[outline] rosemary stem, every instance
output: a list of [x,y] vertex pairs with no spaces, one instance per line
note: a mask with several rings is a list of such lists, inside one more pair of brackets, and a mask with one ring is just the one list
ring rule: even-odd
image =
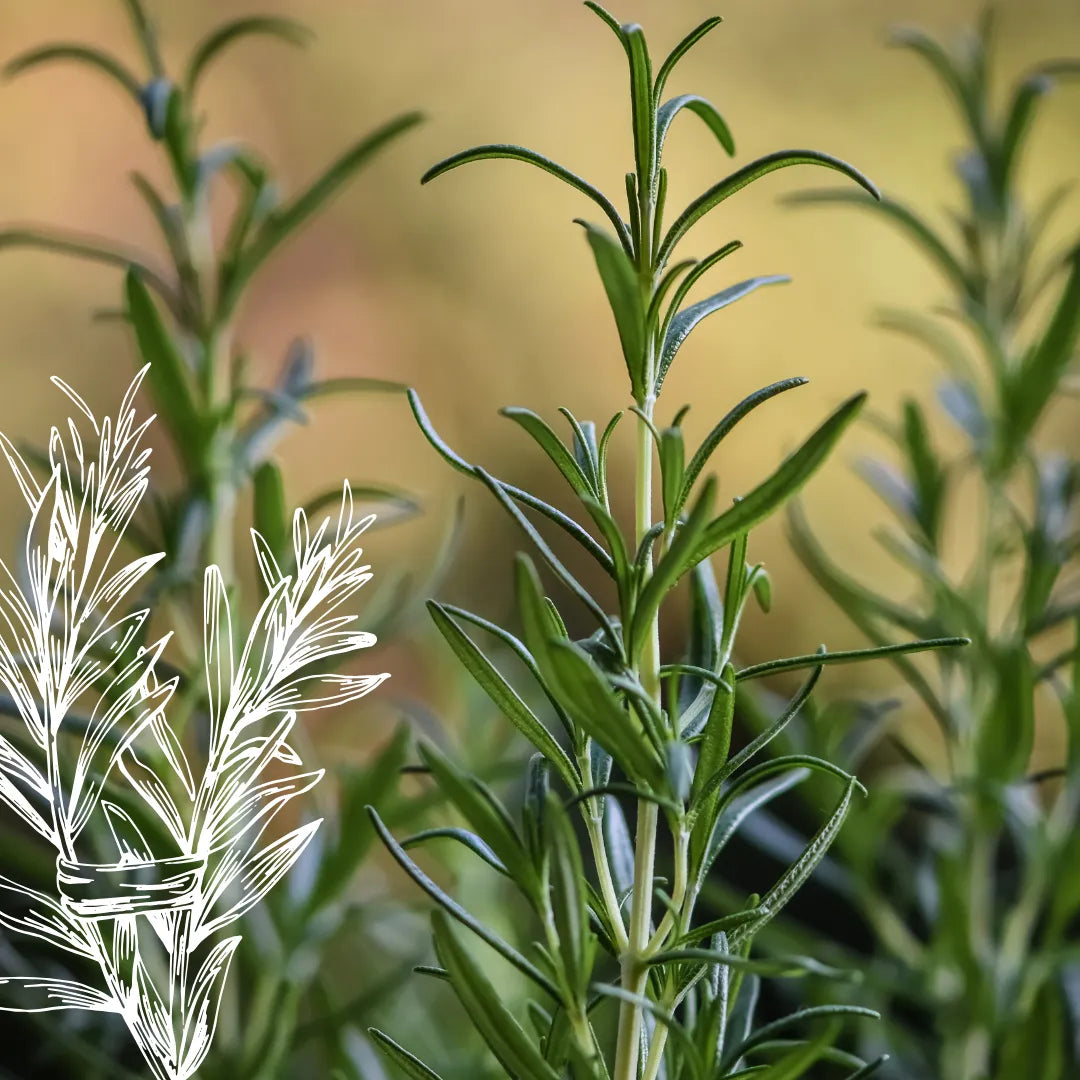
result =
[[[654,802],[642,799],[638,801],[635,846],[634,881],[630,912],[629,939],[622,961],[621,981],[623,989],[640,999],[646,989],[648,973],[645,963],[651,935],[651,917],[654,880],[658,808]],[[652,467],[653,449],[649,424],[641,418],[637,426],[635,504],[636,532],[639,543],[652,527]],[[636,1002],[624,1001],[620,1009],[613,1080],[636,1080],[643,1019],[642,1009]],[[660,692],[658,619],[654,617],[643,650],[638,673],[641,684],[650,698],[658,702]],[[654,402],[651,397],[642,405],[642,412],[651,422]],[[651,556],[646,556],[646,574],[651,572]],[[652,362],[646,365],[647,377],[651,377]]]

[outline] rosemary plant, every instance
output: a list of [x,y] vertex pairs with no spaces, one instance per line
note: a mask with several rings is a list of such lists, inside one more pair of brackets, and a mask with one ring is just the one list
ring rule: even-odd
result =
[[[335,394],[403,391],[392,382],[365,378],[317,379],[314,351],[303,339],[291,346],[274,386],[256,385],[249,376],[247,352],[233,330],[248,291],[262,267],[381,151],[418,122],[416,113],[398,117],[358,141],[298,192],[286,198],[268,162],[244,143],[203,144],[204,77],[240,42],[263,36],[299,46],[310,38],[305,27],[287,18],[255,16],[232,19],[208,33],[176,72],[167,69],[152,19],[139,0],[122,0],[134,33],[141,69],[87,44],[63,42],[36,47],[6,65],[11,77],[57,62],[80,64],[104,76],[129,98],[161,153],[164,183],[133,172],[132,185],[159,228],[167,264],[104,238],[25,225],[0,229],[0,247],[46,250],[120,268],[126,273],[122,308],[102,315],[127,320],[133,332],[140,366],[149,365],[142,386],[180,470],[180,481],[168,491],[149,483],[142,507],[127,523],[125,540],[141,558],[164,553],[138,582],[129,602],[161,614],[175,634],[167,659],[181,678],[172,716],[196,777],[213,764],[213,711],[203,671],[203,567],[215,564],[234,615],[255,608],[270,587],[265,575],[242,574],[233,561],[240,506],[253,505],[253,523],[284,576],[300,573],[275,447],[291,425],[307,422],[307,407]],[[331,823],[290,875],[290,884],[243,920],[246,928],[223,999],[218,1046],[201,1067],[200,1076],[264,1077],[295,1060],[332,1069],[343,1057],[342,1042],[363,1011],[363,994],[353,1003],[332,986],[321,961],[344,930],[358,928],[348,885],[373,836],[361,808],[373,799],[404,822],[413,812],[396,794],[396,780],[406,747],[403,732],[366,766],[341,771],[338,797],[318,796]],[[121,1075],[125,1033],[104,1014],[99,1029],[62,1027],[64,1038],[25,1037],[36,1059],[87,1077]],[[6,833],[3,861],[10,876],[46,887],[51,872],[39,845]],[[353,481],[358,518],[377,507],[383,525],[415,511],[414,501],[393,488]],[[386,577],[365,608],[365,627],[384,630],[403,609],[403,580]],[[47,478],[53,470],[51,450],[23,447],[24,460]],[[312,517],[341,498],[338,483],[304,503]],[[230,219],[216,232],[210,209],[231,188]],[[87,826],[101,846],[112,842],[101,820]],[[381,985],[386,965],[371,963],[369,991]],[[174,775],[172,798],[187,798]],[[18,720],[18,709],[9,701],[4,710]],[[253,583],[262,595],[245,597]]]
[[[965,124],[968,142],[956,165],[967,202],[950,210],[950,230],[936,228],[899,200],[857,200],[898,226],[943,276],[950,299],[933,314],[889,310],[880,322],[928,347],[946,371],[937,398],[961,436],[958,452],[945,451],[923,406],[911,399],[888,431],[899,466],[872,461],[863,470],[897,518],[878,538],[914,584],[911,598],[898,602],[857,581],[830,560],[800,514],[792,517],[795,544],[807,567],[860,630],[879,647],[899,634],[966,635],[972,648],[938,654],[936,671],[895,656],[897,672],[937,724],[945,751],[943,761],[903,739],[904,764],[879,779],[871,802],[872,836],[846,836],[841,844],[846,900],[859,906],[873,930],[876,951],[865,990],[885,1007],[898,1078],[1065,1080],[1080,1071],[1078,992],[1073,944],[1080,907],[1076,868],[1080,854],[1080,690],[1077,680],[1076,521],[1079,470],[1074,459],[1039,448],[1032,439],[1061,392],[1080,337],[1080,245],[1042,257],[1051,224],[1071,184],[1061,184],[1032,205],[1021,195],[1016,174],[1038,105],[1060,77],[1080,73],[1077,61],[1046,62],[1019,76],[1001,110],[991,107],[989,73],[994,23],[992,10],[953,52],[918,30],[902,30],[894,38],[930,65]],[[1030,772],[1037,720],[1064,725],[1064,767]],[[972,541],[960,566],[948,537],[960,485],[977,490],[982,516],[962,526]],[[867,752],[888,728],[880,724],[846,743]],[[800,196],[811,202],[853,202],[847,191]]]
[[[568,485],[580,511],[575,517],[465,461],[439,438],[414,391],[409,396],[422,432],[450,466],[482,483],[518,526],[554,583],[588,614],[596,632],[574,641],[531,556],[516,557],[515,582],[521,637],[475,613],[434,601],[428,605],[437,627],[468,672],[537,751],[528,766],[519,822],[490,789],[430,744],[420,748],[424,766],[468,827],[448,826],[397,841],[373,809],[372,817],[389,852],[438,906],[433,918],[438,967],[426,971],[446,980],[506,1075],[533,1080],[576,1080],[803,1076],[818,1061],[838,1062],[848,1076],[867,1076],[877,1067],[834,1047],[844,1015],[870,1013],[857,1005],[824,1006],[755,1025],[758,974],[801,974],[818,966],[813,957],[763,961],[750,955],[755,936],[805,881],[839,830],[861,785],[844,769],[811,754],[753,761],[804,705],[824,665],[880,655],[880,648],[845,654],[816,653],[739,668],[735,656],[740,615],[753,596],[767,608],[770,588],[763,568],[747,562],[748,532],[784,504],[815,472],[864,402],[861,393],[842,404],[777,470],[726,508],[717,506],[716,480],[704,476],[711,458],[731,429],[761,403],[806,381],[795,377],[767,386],[733,407],[689,455],[680,429],[686,407],[661,422],[656,411],[665,377],[690,332],[700,321],[780,277],[755,277],[693,302],[689,296],[706,274],[741,246],[733,241],[705,258],[674,261],[676,249],[704,216],[751,182],[777,169],[803,164],[836,169],[875,196],[875,187],[849,164],[817,151],[783,151],[758,159],[719,181],[665,223],[667,173],[661,156],[671,124],[684,111],[702,119],[728,154],[735,150],[726,122],[709,102],[693,93],[664,98],[667,84],[682,57],[721,21],[711,17],[686,36],[654,71],[641,27],[619,24],[596,3],[587,3],[624,48],[629,63],[635,168],[626,178],[627,215],[590,183],[530,149],[492,144],[458,153],[428,171],[424,183],[481,158],[513,159],[544,169],[589,198],[606,219],[604,227],[581,221],[617,326],[628,378],[635,447],[634,522],[629,532],[613,515],[607,463],[621,411],[602,430],[562,409],[571,434],[568,446],[539,415],[519,407],[503,411],[539,445]],[[815,772],[831,777],[841,794],[809,846],[769,888],[730,911],[699,912],[703,882],[747,814]],[[535,917],[537,933],[523,952],[445,893],[415,862],[409,849],[439,839],[457,840],[515,886]],[[732,737],[736,686],[779,670],[811,672],[766,733],[737,749]],[[590,592],[564,564],[527,512],[536,513],[586,551],[608,581],[600,595]],[[461,927],[522,974],[529,992],[525,1025],[507,1005]],[[674,618],[673,590],[687,578],[694,598],[688,655],[665,661],[660,649],[660,621]],[[488,634],[518,659],[545,701],[546,722],[465,630]],[[438,1074],[384,1033],[374,1032],[388,1056],[413,1080],[430,1080]],[[959,643],[949,638],[891,646],[903,653]],[[725,550],[729,559],[722,589],[713,577],[711,559]],[[623,805],[635,808],[632,840]]]

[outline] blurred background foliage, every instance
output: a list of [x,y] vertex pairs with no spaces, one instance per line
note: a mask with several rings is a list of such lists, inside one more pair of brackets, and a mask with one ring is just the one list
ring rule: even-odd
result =
[[[440,431],[466,458],[492,465],[558,502],[543,463],[495,415],[500,405],[521,402],[547,415],[562,403],[587,416],[604,411],[603,384],[623,363],[587,249],[573,229],[552,226],[552,200],[563,200],[567,220],[578,211],[571,194],[512,164],[421,191],[417,178],[431,163],[464,144],[514,138],[617,190],[630,155],[622,124],[599,125],[594,111],[623,120],[622,62],[570,0],[369,0],[362,4],[333,0],[151,2],[167,58],[181,58],[210,25],[226,17],[271,13],[300,18],[317,33],[305,52],[268,42],[241,46],[206,80],[207,142],[241,133],[270,160],[287,191],[296,190],[364,131],[421,104],[430,122],[368,166],[361,177],[267,267],[245,302],[236,335],[250,348],[253,382],[271,383],[294,336],[308,332],[318,347],[320,377],[370,375],[418,386]],[[699,437],[721,412],[758,386],[797,373],[812,379],[796,400],[779,399],[727,442],[724,468],[743,485],[765,475],[793,444],[799,414],[823,414],[857,388],[870,390],[872,412],[895,417],[905,396],[930,403],[940,370],[918,345],[875,329],[871,313],[883,304],[929,310],[948,288],[901,236],[857,213],[780,210],[776,201],[805,182],[783,174],[755,187],[735,203],[746,274],[789,273],[794,282],[761,304],[752,299],[701,328],[670,381],[671,401],[695,388],[687,438]],[[971,0],[729,0],[638,0],[617,10],[662,41],[717,10],[728,22],[680,76],[689,85],[703,82],[739,136],[738,162],[780,145],[815,146],[849,159],[937,223],[960,189],[942,164],[963,138],[930,78],[881,42],[898,21],[946,34],[972,22],[982,5]],[[161,156],[122,93],[87,70],[60,66],[0,88],[0,222],[46,222],[154,248],[157,231],[127,178],[133,168],[165,183]],[[54,419],[58,399],[44,376],[60,374],[102,409],[118,399],[133,370],[128,330],[89,313],[118,305],[122,278],[112,270],[19,250],[0,254],[0,426],[16,440]],[[363,476],[417,493],[426,512],[408,525],[373,536],[368,550],[378,570],[407,568],[423,579],[466,484],[439,467],[400,399],[380,396],[321,402],[312,425],[294,428],[280,457],[291,502],[301,503],[339,476]],[[456,724],[474,770],[507,756],[506,736],[425,629],[385,640],[378,666],[394,673],[392,695],[314,730],[323,759],[359,768],[388,736],[400,702],[429,731],[438,715]],[[755,533],[755,553],[774,578],[776,603],[769,616],[747,612],[740,661],[862,643],[857,631],[822,596],[774,521]],[[886,445],[870,424],[861,425],[803,498],[817,535],[851,574],[896,594],[900,571],[866,539],[889,511],[844,465]],[[482,493],[469,492],[460,557],[442,596],[499,619],[511,606],[510,554],[518,538]],[[38,0],[0,5],[3,58],[60,36],[133,55],[122,6],[102,0]],[[1010,73],[1050,57],[1080,54],[1080,17],[1074,0],[1002,0],[998,70]],[[1044,102],[1023,162],[1018,187],[1034,201],[1080,170],[1080,107],[1072,90]],[[677,133],[687,196],[719,175],[720,153],[708,131],[690,123]],[[1037,440],[1074,458],[1079,450],[1074,401],[1052,407]],[[828,679],[825,694],[895,691],[895,678],[883,664]],[[904,695],[895,728],[933,756],[934,727],[914,695]],[[1058,728],[1037,724],[1033,768],[1059,764],[1064,749]],[[342,951],[340,993],[372,986],[367,958]],[[422,922],[388,923],[405,961],[424,948]],[[405,886],[388,866],[357,883],[358,897]],[[1048,245],[1077,233],[1079,198],[1059,216]],[[703,225],[702,247],[733,234],[720,213]],[[956,512],[949,542],[962,551],[975,537]],[[0,513],[0,543],[8,551],[22,523]],[[168,482],[170,449],[160,440],[154,470]],[[515,242],[507,244],[487,216],[514,224]],[[0,510],[14,505],[15,491],[0,489]],[[431,1024],[425,1032],[436,1046],[446,1032]]]
[[[587,416],[599,410],[601,390],[583,371],[618,372],[619,348],[581,239],[536,210],[558,199],[574,215],[573,193],[548,190],[541,176],[508,165],[421,192],[417,178],[428,165],[458,146],[512,136],[617,189],[630,149],[591,113],[621,118],[623,73],[582,24],[574,2],[504,3],[487,0],[432,4],[426,0],[282,0],[270,4],[192,2],[153,5],[167,56],[179,57],[219,18],[265,12],[299,17],[317,32],[306,51],[270,42],[239,46],[206,80],[207,142],[243,133],[274,165],[283,185],[294,191],[361,133],[420,103],[430,122],[387,154],[270,264],[247,299],[236,334],[252,352],[252,380],[269,383],[296,333],[310,333],[319,349],[320,376],[377,375],[419,387],[445,437],[471,460],[494,462],[515,449],[495,414],[501,404],[527,400],[541,413],[562,403]],[[799,178],[782,174],[747,194],[736,210],[748,273],[790,273],[794,282],[767,303],[750,301],[701,329],[668,392],[697,387],[687,438],[703,434],[713,418],[755,387],[796,372],[812,378],[798,402],[776,401],[752,434],[735,433],[728,445],[730,475],[757,478],[791,448],[795,412],[824,413],[852,389],[868,388],[872,410],[891,416],[903,395],[929,400],[937,370],[918,345],[877,332],[870,317],[880,303],[928,308],[944,296],[944,285],[901,237],[858,214],[777,211],[777,199],[801,186]],[[733,0],[711,49],[687,60],[686,85],[706,79],[739,138],[739,161],[781,145],[820,147],[852,161],[936,221],[956,182],[939,164],[961,138],[930,79],[881,42],[897,21],[945,32],[969,24],[981,6],[969,0],[821,0],[810,5]],[[122,93],[89,71],[63,65],[4,86],[0,100],[0,220],[49,222],[153,246],[156,227],[129,184],[133,167],[162,180],[160,156]],[[92,404],[113,400],[130,376],[129,344],[123,326],[90,322],[89,311],[117,306],[118,274],[41,254],[10,252],[0,259],[0,373],[6,392],[5,428],[14,438],[35,431],[56,401],[43,371],[92,389]],[[403,402],[378,398],[327,401],[314,425],[292,432],[283,463],[288,490],[298,502],[322,489],[326,471],[392,482],[425,498],[426,514],[414,526],[378,537],[371,553],[422,570],[465,483],[438,474]],[[778,609],[746,626],[747,662],[779,652],[804,651],[826,636],[839,647],[855,633],[818,599],[775,522],[755,537],[776,582]],[[0,6],[0,34],[6,57],[61,34],[132,55],[128,28],[119,4],[37,0]],[[808,493],[808,513],[850,570],[873,576],[895,572],[862,538],[887,511],[838,461]],[[1071,0],[1005,0],[1001,6],[1001,71],[1080,50],[1080,19]],[[450,591],[460,603],[483,591],[489,612],[508,601],[510,581],[487,574],[513,542],[512,528],[471,492],[461,560]],[[1038,196],[1080,168],[1076,103],[1058,92],[1043,107],[1024,162],[1020,188]],[[641,0],[626,11],[661,41],[718,6],[710,0]],[[706,129],[690,124],[675,134],[687,162],[684,197],[716,176],[721,154]],[[397,688],[436,696],[437,673],[426,660],[401,658],[395,666]],[[1053,413],[1040,436],[1066,450],[1075,434],[1067,403]],[[849,461],[874,448],[878,439],[865,423],[845,444]],[[495,221],[515,218],[519,244],[507,245],[496,228],[477,226],[490,213]],[[530,456],[514,468],[544,493],[543,463]],[[729,236],[732,223],[719,214],[703,244]],[[1080,219],[1080,199],[1058,219],[1063,231]],[[16,524],[0,520],[0,543],[10,543]],[[880,683],[890,675],[866,669],[853,677]]]

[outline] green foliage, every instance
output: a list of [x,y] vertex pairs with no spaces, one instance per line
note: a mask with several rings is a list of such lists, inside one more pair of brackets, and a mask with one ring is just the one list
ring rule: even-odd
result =
[[[511,159],[541,168],[593,200],[614,230],[581,221],[615,322],[636,421],[635,522],[630,530],[615,517],[606,465],[618,412],[601,434],[563,409],[571,437],[565,443],[542,418],[523,408],[503,411],[531,437],[565,481],[578,509],[571,515],[467,462],[440,438],[413,390],[409,396],[418,424],[437,452],[456,470],[481,482],[521,530],[532,552],[516,557],[517,634],[475,614],[432,601],[429,607],[439,631],[475,682],[534,748],[517,813],[489,786],[428,745],[421,750],[425,770],[461,822],[398,842],[374,809],[371,818],[392,856],[437,905],[433,933],[441,967],[423,970],[448,985],[505,1076],[543,1080],[655,1080],[659,1076],[717,1080],[751,1073],[773,1080],[803,1076],[820,1061],[836,1062],[851,1077],[868,1076],[879,1067],[836,1047],[843,1018],[874,1016],[870,1010],[842,1004],[799,1012],[762,1026],[754,1021],[760,975],[795,976],[830,970],[812,956],[762,960],[753,953],[755,937],[808,878],[841,828],[861,784],[843,768],[810,753],[758,760],[803,706],[824,663],[874,658],[879,650],[799,657],[738,671],[734,663],[739,616],[752,596],[768,608],[771,593],[764,570],[747,562],[748,531],[786,505],[818,469],[864,402],[859,394],[842,405],[774,472],[727,508],[716,508],[716,480],[701,475],[728,432],[757,405],[806,381],[795,377],[765,388],[733,407],[692,455],[686,452],[679,413],[662,429],[655,422],[657,396],[682,344],[699,321],[780,277],[753,278],[693,302],[690,289],[739,244],[667,267],[674,250],[704,214],[748,184],[778,168],[804,163],[838,170],[874,194],[874,186],[852,167],[827,155],[805,150],[768,155],[713,185],[663,229],[667,176],[660,157],[668,127],[684,108],[704,120],[728,153],[735,148],[718,110],[696,95],[663,100],[662,91],[679,58],[720,21],[708,19],[677,46],[654,75],[642,28],[621,25],[591,1],[587,5],[617,37],[629,61],[635,170],[627,176],[627,217],[593,185],[530,149],[504,145],[482,146],[453,155],[427,172],[424,183],[477,159]],[[757,808],[814,773],[841,790],[819,831],[765,892],[702,920],[698,906],[711,867],[723,868],[724,847]],[[533,918],[524,949],[468,910],[413,860],[412,847],[452,838],[483,862],[482,870],[509,880]],[[777,669],[812,666],[812,678],[766,732],[732,753],[736,681]],[[557,526],[597,564],[605,578],[603,592],[589,590],[549,543],[529,512]],[[661,664],[659,623],[674,621],[679,583],[688,583],[693,599],[685,662]],[[526,696],[472,638],[477,629],[521,663],[533,687]],[[524,1018],[495,982],[492,951],[516,971],[527,1006]],[[407,1076],[430,1079],[436,1073],[378,1031],[378,1043]],[[713,576],[712,558],[725,551],[728,570],[722,590]],[[962,638],[905,643],[905,651],[960,644]],[[583,613],[593,626],[587,637],[570,636]],[[632,841],[623,806],[637,811]],[[664,516],[654,519],[654,494],[660,495]]]
[[[250,382],[243,344],[234,340],[234,322],[257,272],[374,158],[419,120],[410,112],[360,139],[294,195],[282,197],[269,165],[246,143],[203,145],[202,79],[239,42],[258,35],[300,46],[309,38],[308,30],[286,18],[254,16],[227,21],[198,42],[175,76],[163,65],[153,22],[139,0],[124,0],[138,54],[131,62],[70,42],[36,48],[7,63],[7,76],[20,76],[59,62],[85,65],[122,87],[161,152],[170,191],[135,172],[132,185],[160,231],[168,265],[106,239],[33,226],[0,229],[0,249],[43,249],[124,270],[122,317],[131,327],[139,369],[150,365],[143,387],[181,472],[179,482],[168,491],[154,486],[125,536],[141,556],[165,552],[131,600],[135,608],[152,607],[177,630],[166,658],[179,675],[184,749],[199,775],[207,767],[209,711],[202,675],[202,569],[209,561],[219,565],[233,610],[254,609],[260,596],[244,597],[244,580],[234,565],[234,542],[245,494],[251,494],[263,596],[279,574],[293,574],[292,512],[273,450],[280,439],[322,398],[359,393],[400,393],[403,387],[377,379],[318,379],[312,350],[302,339],[291,348],[273,387]],[[269,1077],[290,1069],[328,1070],[350,1060],[347,1045],[367,1013],[397,982],[401,956],[380,947],[376,917],[360,923],[349,886],[375,835],[363,807],[374,802],[396,824],[415,823],[431,799],[413,801],[400,793],[398,779],[405,752],[404,731],[381,747],[365,767],[342,769],[322,808],[328,822],[265,906],[244,916],[244,941],[235,955],[221,1010],[219,1038],[199,1077]],[[38,1061],[74,1076],[122,1076],[123,1026],[104,1014],[94,1014],[94,1022],[42,1040],[31,1032]],[[324,960],[353,935],[362,935],[374,960],[365,967],[375,997],[345,1003],[325,970]],[[55,878],[50,855],[5,830],[3,872],[22,881]],[[379,510],[381,524],[411,515],[417,507],[407,495],[379,485],[356,483],[352,491],[363,511]],[[384,630],[403,612],[402,581],[385,576],[364,626]],[[232,214],[217,236],[211,226],[210,205],[223,194]],[[34,972],[34,964],[13,947],[5,951],[4,971]],[[22,454],[32,467],[51,473],[49,453],[28,446]],[[331,497],[324,492],[305,504],[311,514],[325,508]],[[331,475],[335,498],[340,500],[340,478]],[[107,831],[94,841],[113,845]],[[0,707],[17,718],[12,701]]]
[[[888,310],[880,322],[928,347],[947,372],[937,396],[960,434],[960,449],[950,453],[923,405],[910,400],[888,431],[898,465],[868,461],[862,470],[897,519],[879,538],[912,582],[913,599],[898,604],[836,566],[799,513],[791,517],[795,545],[813,575],[871,641],[887,650],[897,635],[970,636],[970,649],[938,653],[934,670],[893,653],[896,670],[938,724],[945,755],[904,744],[905,763],[877,781],[871,799],[867,837],[842,839],[843,864],[830,880],[861,912],[876,935],[865,991],[886,1015],[897,1077],[936,1076],[959,1080],[1004,1080],[1025,1075],[1060,1080],[1077,1075],[1075,932],[1080,906],[1076,869],[1080,831],[1080,742],[1075,591],[1078,475],[1076,461],[1040,449],[1031,439],[1061,393],[1080,338],[1080,243],[1046,261],[1041,256],[1046,225],[1061,203],[1062,188],[1030,205],[1017,188],[1017,169],[1039,102],[1061,78],[1080,72],[1080,65],[1062,61],[1037,66],[1017,79],[1001,108],[992,107],[987,84],[994,21],[991,11],[955,53],[918,31],[904,30],[894,40],[929,63],[965,122],[968,144],[956,164],[967,202],[949,211],[958,240],[890,197],[868,207],[899,227],[941,272],[950,298],[934,315]],[[1064,728],[1062,767],[1030,773],[1036,717]],[[869,709],[839,746],[850,769],[885,733],[880,710]],[[949,518],[962,484],[977,491],[978,513],[959,523]],[[958,567],[951,536],[958,523],[967,539],[964,564]],[[851,202],[847,192],[831,192],[798,200]],[[803,738],[784,747],[822,750],[822,741]]]

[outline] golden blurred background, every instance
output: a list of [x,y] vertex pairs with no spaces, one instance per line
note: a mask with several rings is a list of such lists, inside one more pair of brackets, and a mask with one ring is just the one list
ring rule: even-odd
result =
[[[503,404],[525,404],[551,418],[559,404],[602,424],[628,397],[617,339],[587,247],[570,219],[593,209],[552,179],[514,163],[488,163],[419,187],[423,169],[455,150],[481,142],[513,141],[537,148],[611,192],[620,192],[630,153],[624,56],[602,26],[574,0],[217,0],[155,1],[166,58],[180,59],[212,23],[246,13],[284,13],[309,23],[318,37],[306,52],[271,42],[245,44],[212,73],[203,91],[210,133],[225,140],[240,133],[274,163],[286,185],[300,185],[354,139],[396,113],[420,106],[429,121],[383,155],[300,238],[274,257],[243,313],[239,335],[268,383],[295,335],[313,337],[322,375],[374,375],[419,387],[434,424],[465,456],[553,497],[558,488],[525,437],[496,413]],[[697,241],[705,252],[734,237],[747,245],[724,269],[730,282],[761,273],[789,273],[794,283],[760,293],[702,325],[668,383],[666,410],[692,399],[690,442],[745,393],[787,375],[807,375],[812,385],[767,405],[727,442],[719,466],[726,497],[752,486],[843,396],[867,387],[875,411],[891,417],[908,393],[930,402],[937,371],[919,348],[874,328],[871,314],[881,305],[927,308],[946,298],[944,283],[885,224],[852,210],[787,208],[778,201],[786,192],[829,183],[833,175],[792,169],[767,179],[709,216]],[[908,21],[941,33],[969,24],[982,5],[975,0],[627,0],[614,13],[644,23],[658,51],[716,9],[727,23],[687,60],[676,81],[716,102],[735,132],[739,163],[774,149],[811,146],[849,159],[884,188],[935,218],[960,195],[949,165],[960,131],[927,71],[908,54],[883,47],[889,26]],[[131,102],[91,71],[59,65],[0,87],[0,222],[43,222],[98,233],[137,247],[154,244],[154,227],[128,180],[133,167],[165,182],[160,158]],[[132,349],[122,326],[90,317],[119,303],[119,273],[48,255],[0,251],[0,427],[14,437],[38,437],[62,405],[45,376],[59,373],[103,408],[117,400],[133,369]],[[390,482],[419,494],[426,514],[408,530],[384,534],[374,546],[376,568],[407,565],[421,578],[464,483],[433,455],[400,398],[370,397],[324,403],[281,450],[291,498],[298,503],[336,475]],[[858,639],[789,553],[781,521],[755,535],[750,556],[765,561],[774,579],[774,610],[746,627],[744,662]],[[888,589],[897,572],[870,537],[887,512],[849,468],[858,455],[880,449],[870,425],[857,429],[804,497],[810,518],[839,560]],[[10,0],[0,5],[0,51],[6,57],[57,37],[90,41],[135,58],[123,10],[111,0]],[[505,611],[516,534],[482,491],[468,490],[465,538],[446,589],[457,600],[497,618]],[[1075,0],[1003,0],[998,73],[1011,76],[1047,56],[1080,54],[1080,7]],[[1080,171],[1080,88],[1062,87],[1041,112],[1025,164],[1024,186],[1034,197]],[[685,201],[731,167],[703,126],[687,122],[669,142],[673,202]],[[415,685],[427,660],[419,647],[396,656],[399,694]],[[1076,452],[1076,418],[1061,406],[1043,438]],[[852,677],[888,686],[891,672],[882,664]],[[7,545],[20,523],[0,517]],[[952,525],[962,546],[963,512]]]

